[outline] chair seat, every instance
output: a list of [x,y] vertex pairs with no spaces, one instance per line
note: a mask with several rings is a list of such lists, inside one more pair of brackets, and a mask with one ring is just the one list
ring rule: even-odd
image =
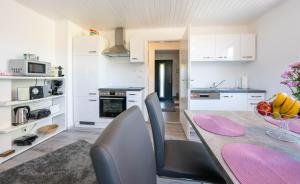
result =
[[174,140],[165,140],[165,160],[164,167],[158,170],[158,175],[161,176],[176,178],[183,178],[197,180],[205,182],[218,183],[226,183],[216,167],[215,164],[209,155],[204,146],[200,143],[190,141]]

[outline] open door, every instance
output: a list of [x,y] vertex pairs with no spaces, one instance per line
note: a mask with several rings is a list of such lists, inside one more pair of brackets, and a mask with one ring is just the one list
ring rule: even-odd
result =
[[180,57],[179,55],[180,61],[180,121],[184,130],[185,133],[188,139],[190,138],[190,125],[184,114],[184,110],[188,110],[189,109],[190,89],[190,63],[189,48],[190,42],[189,44],[190,36],[190,26],[188,26],[181,41],[180,42]]

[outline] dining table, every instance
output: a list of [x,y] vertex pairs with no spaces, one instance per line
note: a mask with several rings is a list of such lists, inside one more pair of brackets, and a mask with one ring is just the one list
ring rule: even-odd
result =
[[[231,111],[207,111],[189,110],[185,110],[184,113],[187,120],[196,133],[199,138],[211,157],[219,168],[223,176],[227,183],[239,184],[242,183],[235,174],[232,170],[227,164],[222,155],[222,149],[225,145],[238,143],[256,145],[269,148],[276,151],[286,154],[294,160],[300,162],[300,135],[292,133],[294,136],[299,137],[299,141],[291,142],[287,142],[275,139],[266,134],[266,130],[272,130],[276,131],[278,127],[274,125],[267,122],[255,112]],[[195,121],[195,115],[212,115],[216,116],[225,117],[235,122],[243,127],[245,131],[244,134],[245,135],[233,137],[215,134],[208,131],[200,127]],[[259,174],[260,170],[257,170],[257,177]],[[249,177],[256,177],[254,175]],[[237,151],[243,151],[242,149]]]

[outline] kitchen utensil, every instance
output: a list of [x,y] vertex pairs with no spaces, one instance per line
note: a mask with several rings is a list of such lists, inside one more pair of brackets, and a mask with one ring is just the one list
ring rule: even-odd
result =
[[41,127],[38,129],[37,130],[38,133],[43,134],[48,134],[56,131],[59,126],[60,125],[54,124],[50,125],[48,125]]
[[28,121],[30,112],[30,107],[28,106],[22,106],[14,108],[15,119],[15,123],[12,124],[15,126],[26,123]]
[[6,157],[16,152],[14,151],[16,150],[11,150],[13,149],[9,150],[8,150],[0,154],[0,157]]
[[51,113],[49,109],[37,109],[39,110],[31,111],[29,117],[31,119],[39,119],[43,118],[48,117]]

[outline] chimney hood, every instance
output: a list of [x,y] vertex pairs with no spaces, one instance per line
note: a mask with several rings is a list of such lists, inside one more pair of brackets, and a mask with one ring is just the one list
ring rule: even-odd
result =
[[124,31],[122,27],[119,27],[115,29],[115,45],[112,47],[104,50],[102,53],[107,56],[112,57],[129,57],[130,53],[128,49],[125,48],[124,43],[125,43],[124,38]]

